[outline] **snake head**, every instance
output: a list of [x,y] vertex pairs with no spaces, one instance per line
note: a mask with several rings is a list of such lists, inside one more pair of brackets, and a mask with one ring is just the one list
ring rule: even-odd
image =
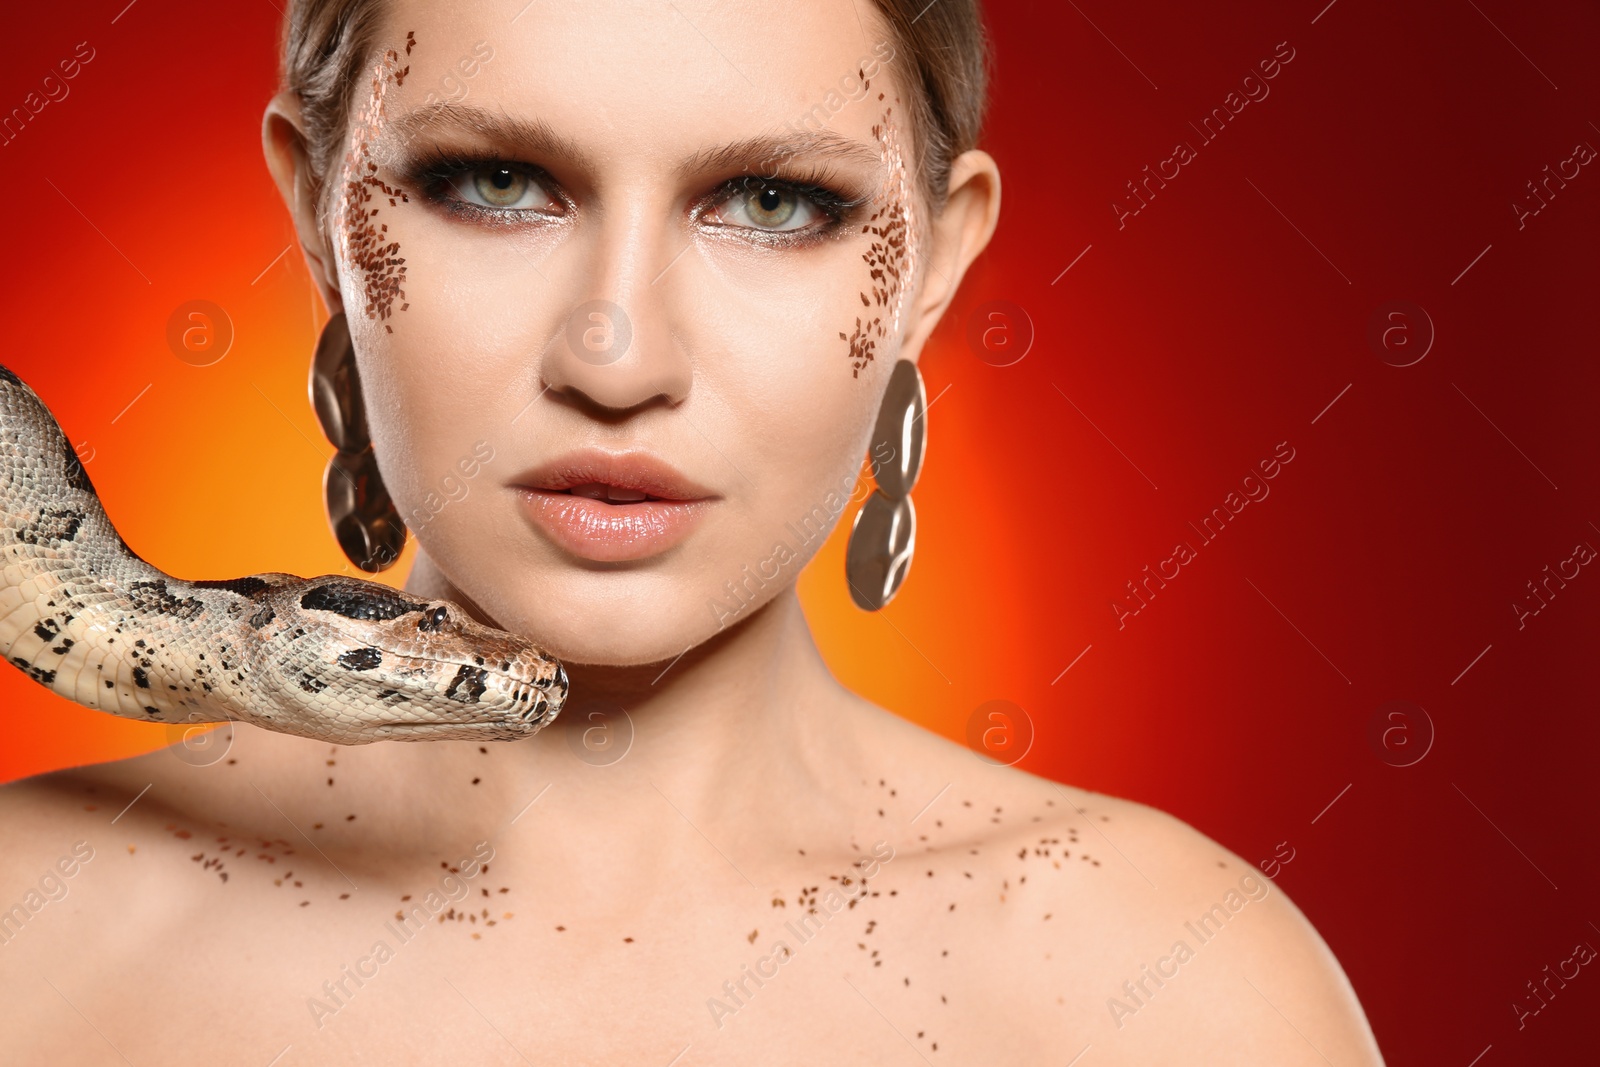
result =
[[[513,739],[530,735],[555,720],[568,694],[568,678],[559,661],[520,637],[479,623],[453,602],[420,600],[380,584],[338,575],[326,575],[275,590],[275,636],[263,633],[264,644],[280,643],[267,666],[299,713],[320,722],[315,734],[351,744],[380,740]],[[313,733],[294,723],[267,723],[273,728],[298,733]]]

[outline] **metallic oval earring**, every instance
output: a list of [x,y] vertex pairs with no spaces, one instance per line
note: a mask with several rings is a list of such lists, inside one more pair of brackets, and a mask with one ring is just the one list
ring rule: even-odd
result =
[[915,512],[909,496],[921,472],[926,446],[926,397],[924,384],[914,362],[899,359],[893,367],[873,432],[870,455],[877,487],[855,518],[846,551],[845,574],[853,602],[865,611],[880,610],[894,598],[907,576],[915,547]]
[[333,314],[321,332],[311,369],[310,386],[312,404],[324,434],[337,450],[325,469],[323,484],[325,506],[333,536],[348,559],[364,572],[377,573],[394,564],[404,546],[408,534],[382,480],[371,445],[352,342],[344,312]]

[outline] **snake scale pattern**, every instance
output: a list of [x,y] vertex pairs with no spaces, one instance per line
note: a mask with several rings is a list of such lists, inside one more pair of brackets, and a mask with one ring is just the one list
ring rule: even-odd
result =
[[568,677],[558,660],[519,637],[478,623],[453,602],[421,600],[380,584],[338,575],[309,578],[274,572],[224,580],[186,581],[172,577],[134,554],[110,522],[75,450],[37,394],[11,371],[0,367],[0,649],[7,661],[53,692],[90,708],[153,723],[238,722],[341,744],[394,740],[506,740],[527,737],[555,720],[568,694]]

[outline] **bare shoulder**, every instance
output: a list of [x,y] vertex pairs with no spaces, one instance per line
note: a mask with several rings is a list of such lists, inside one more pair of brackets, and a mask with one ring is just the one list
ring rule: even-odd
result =
[[[69,853],[74,840],[86,840],[94,821],[92,817],[97,807],[69,772],[57,772],[0,785],[0,871],[8,884],[28,880],[27,873],[41,863],[54,867],[53,851]],[[71,866],[73,876],[82,862],[92,859],[93,846],[86,843],[86,855],[79,856],[77,863],[63,863],[63,867]],[[63,870],[61,876],[71,877]]]
[[1123,872],[1095,896],[1099,912],[1125,948],[1114,966],[1103,972],[1096,1002],[1105,1035],[1124,1038],[1143,1029],[1141,1063],[1153,1056],[1192,1057],[1195,1048],[1210,1047],[1246,1062],[1305,1063],[1382,1063],[1381,1056],[1356,994],[1326,942],[1287,894],[1258,868],[1171,814],[1136,802],[1081,790],[1066,790],[1080,799],[1062,825],[1090,826]]
[[[915,804],[944,789],[917,824],[914,849],[932,860],[943,853],[956,863],[951,873],[990,890],[973,902],[986,910],[969,923],[965,951],[997,958],[987,973],[1007,975],[1009,1018],[1023,1002],[1039,1030],[1036,1051],[1069,1060],[1092,1044],[1096,1062],[1165,1063],[1169,1062],[1382,1063],[1380,1054],[1355,992],[1327,944],[1288,895],[1257,867],[1171,814],[1141,803],[1059,783],[985,760],[965,747],[903,721],[900,728],[885,724],[905,758],[899,772],[917,783]],[[931,885],[944,873],[931,861],[915,872]]]
[[[116,956],[115,937],[108,939],[118,919],[128,918],[128,900],[140,900],[142,913],[186,904],[182,883],[171,878],[175,863],[148,863],[149,853],[174,846],[153,839],[146,824],[159,813],[157,804],[139,805],[140,788],[123,781],[128,765],[141,766],[141,759],[65,770],[13,782],[0,787],[0,882],[11,888],[9,897],[0,901],[0,943],[12,959],[30,962],[24,971],[46,967],[55,978],[71,977],[88,967],[95,953],[78,954],[84,945],[99,945],[101,963]],[[40,982],[9,984],[6,1014],[24,1018],[29,1010],[46,1010],[53,993]]]
[[[1051,783],[1043,787],[1070,798],[1069,810],[1048,823],[1053,839],[1069,834],[1079,847],[1099,856],[1098,878],[1054,887],[1061,909],[1088,907],[1083,929],[1052,931],[1055,945],[1097,962],[1072,984],[1083,1008],[1077,1021],[1087,1044],[1098,1037],[1136,1063],[1169,1062],[1382,1063],[1380,1052],[1355,992],[1327,944],[1295,903],[1263,871],[1173,815],[1134,801]],[[1051,970],[1040,966],[1035,976],[1047,981]]]
[[[100,764],[43,774],[0,785],[0,869],[19,875],[47,853],[62,851],[76,841],[103,836],[107,824],[132,797],[122,796],[114,781],[100,774]],[[93,852],[92,842],[85,847]]]
[[[104,893],[123,894],[136,890],[158,891],[158,898],[177,907],[183,894],[172,891],[171,864],[146,862],[158,854],[186,852],[192,835],[187,826],[199,826],[208,806],[206,796],[186,787],[184,771],[192,770],[163,749],[140,756],[61,770],[0,785],[0,875],[9,883],[36,883],[54,870],[46,888],[63,899],[71,895],[71,904],[54,910],[71,910],[86,918],[85,907]],[[43,904],[34,900],[32,911],[42,910]]]

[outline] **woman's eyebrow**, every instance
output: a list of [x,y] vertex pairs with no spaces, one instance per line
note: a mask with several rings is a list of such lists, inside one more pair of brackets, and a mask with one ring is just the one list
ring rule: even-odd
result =
[[590,157],[572,140],[559,134],[547,122],[517,118],[476,106],[442,101],[423,105],[399,115],[390,122],[389,129],[401,146],[426,133],[454,131],[472,133],[515,152],[534,156],[563,158],[587,169],[593,165]]
[[791,130],[782,133],[757,136],[713,148],[697,151],[679,166],[679,175],[687,176],[712,171],[750,168],[761,169],[797,156],[829,157],[839,162],[875,168],[884,163],[881,151],[874,146],[825,130]]
[[[593,160],[575,141],[559,134],[545,121],[521,119],[476,106],[441,101],[419,106],[390,120],[388,132],[402,146],[427,133],[456,131],[473,134],[514,151],[538,157],[559,157],[586,169],[593,168]],[[796,156],[830,157],[842,163],[873,167],[882,166],[883,158],[879,148],[826,130],[786,130],[696,151],[676,169],[684,177],[716,170],[762,168]]]

